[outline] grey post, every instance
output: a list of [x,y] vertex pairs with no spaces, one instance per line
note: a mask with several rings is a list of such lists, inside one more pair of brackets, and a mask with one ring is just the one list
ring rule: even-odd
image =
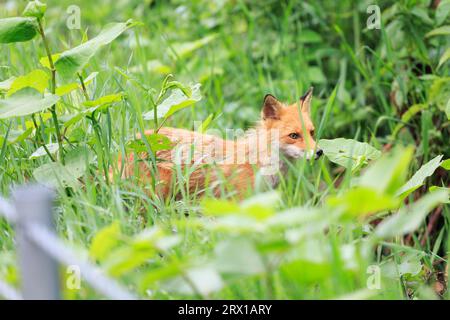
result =
[[31,185],[18,188],[14,191],[12,196],[14,205],[17,213],[17,222],[16,237],[17,241],[19,265],[21,274],[22,292],[24,299],[44,299],[49,300],[60,299],[60,288],[58,266],[58,262],[39,247],[34,241],[27,236],[27,228],[32,225],[38,225],[53,230],[54,226],[52,213],[52,209],[54,198],[54,193],[46,187],[38,185]]

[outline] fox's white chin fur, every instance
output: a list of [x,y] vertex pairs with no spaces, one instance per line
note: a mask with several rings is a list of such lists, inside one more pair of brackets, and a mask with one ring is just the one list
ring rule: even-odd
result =
[[314,157],[315,153],[314,154],[314,150],[304,150],[297,147],[293,145],[286,145],[281,147],[281,151],[282,151],[284,155],[290,158],[297,159],[305,157],[309,160]]

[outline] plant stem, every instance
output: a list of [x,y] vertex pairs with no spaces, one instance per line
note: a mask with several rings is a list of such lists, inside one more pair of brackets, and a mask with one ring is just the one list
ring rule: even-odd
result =
[[42,133],[42,132],[38,126],[36,119],[34,114],[32,114],[32,120],[36,130],[40,134],[36,133],[37,135],[40,139],[42,143],[42,146],[52,162],[54,162],[56,161],[51,154],[48,149],[46,145],[44,137]]
[[[56,71],[53,60],[49,45],[43,28],[41,19],[37,18],[38,25],[40,34],[43,41],[44,45],[47,55],[51,71],[51,93],[55,95],[56,89]],[[52,117],[54,124],[56,132],[59,149],[59,154],[61,161],[63,165],[65,164],[64,155],[64,151],[62,143],[62,139],[60,131],[59,126],[58,118],[56,112],[56,104],[51,107]]]
[[106,166],[104,158],[101,150],[105,150],[104,146],[102,141],[101,130],[100,126],[98,122],[95,118],[95,112],[91,115],[93,116],[88,117],[92,123],[93,128],[100,147],[97,153],[98,155],[99,161],[97,162],[101,163],[103,168],[106,184],[109,185],[109,174],[107,164]]
[[153,106],[153,113],[154,117],[153,122],[154,120],[154,126],[156,130],[158,127],[157,109],[157,105],[153,99],[152,95],[150,94],[152,93],[148,93],[148,95]]
[[88,94],[87,91],[84,81],[84,80],[80,73],[77,73],[77,75],[80,81],[82,87],[82,91],[84,96],[86,100],[87,101],[91,100],[90,99]]

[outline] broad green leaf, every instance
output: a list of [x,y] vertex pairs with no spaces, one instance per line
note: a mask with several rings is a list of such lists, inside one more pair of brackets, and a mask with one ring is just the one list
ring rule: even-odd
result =
[[438,25],[439,25],[445,21],[450,12],[450,0],[441,0],[437,8],[436,7],[435,18]]
[[59,96],[63,96],[72,92],[73,91],[78,89],[79,87],[80,86],[76,83],[70,83],[56,88],[55,93],[55,94]]
[[[113,247],[116,247],[113,251],[104,252],[107,259],[104,261],[103,266],[111,275],[120,276],[133,270],[158,254],[158,252],[168,250],[179,242],[179,236],[164,236],[164,232],[159,227],[151,227],[134,236],[132,240],[117,248],[116,243],[115,242]],[[100,240],[98,245],[101,245]]]
[[447,25],[434,29],[426,34],[425,36],[428,37],[443,35],[449,35],[450,33],[450,25]]
[[116,221],[109,225],[105,227],[96,233],[92,240],[89,252],[90,257],[97,261],[103,261],[120,242],[121,238],[121,230],[119,221]]
[[287,228],[285,227],[306,226],[317,225],[319,220],[323,220],[323,213],[320,209],[309,207],[294,207],[286,210],[282,212],[279,212],[266,220],[267,224],[272,228],[280,227]]
[[30,17],[42,18],[44,15],[46,11],[47,5],[44,3],[42,3],[38,0],[32,0],[34,1],[29,1],[23,12],[23,16]]
[[114,94],[102,97],[98,99],[90,101],[85,101],[84,104],[86,106],[91,106],[91,107],[87,109],[82,111],[83,114],[92,114],[97,111],[101,111],[105,110],[111,106],[113,104],[121,101],[125,97],[125,93],[120,93],[118,94]]
[[[441,190],[446,192],[450,194],[450,188],[441,187],[437,186],[431,186],[429,189],[430,192],[434,192],[439,191]],[[448,201],[442,203],[450,204],[450,199],[449,197]]]
[[262,232],[267,229],[264,223],[266,221],[259,221],[252,217],[244,214],[229,214],[227,215],[223,215],[213,220],[207,219],[197,220],[197,225],[201,226],[206,229],[213,231],[222,232],[226,232],[232,234],[254,234],[257,232]]
[[174,59],[180,58],[184,58],[192,53],[196,50],[204,46],[215,39],[217,36],[216,34],[212,34],[205,37],[191,42],[177,43],[173,44],[168,50],[169,55]]
[[374,160],[380,158],[381,152],[368,144],[356,141],[351,139],[338,138],[333,140],[321,139],[318,144],[330,161],[331,161],[347,168],[351,168],[353,170],[363,165],[367,164],[369,160]]
[[450,48],[447,48],[446,50],[441,57],[438,64],[438,68],[439,68],[446,62],[450,59]]
[[280,201],[280,197],[279,193],[275,191],[270,191],[272,192],[260,193],[238,204],[234,201],[219,199],[206,199],[202,201],[202,207],[205,214],[213,216],[224,216],[235,215],[241,217],[249,217],[257,221],[264,220],[274,215],[275,211],[274,208]]
[[420,261],[421,255],[416,253],[412,253],[405,255],[398,255],[397,260],[398,258],[399,262],[390,260],[386,262],[381,265],[381,269],[383,276],[392,279],[398,279],[398,277],[405,275],[411,275],[413,276],[418,274],[422,269],[422,265]]
[[117,277],[123,275],[132,271],[156,255],[157,251],[153,248],[136,248],[132,246],[125,245],[115,249],[111,252],[103,263],[102,267],[107,270],[110,275]]
[[66,166],[71,172],[74,176],[78,178],[83,176],[86,172],[88,165],[94,160],[94,156],[91,152],[89,148],[85,146],[79,146],[67,152],[65,159],[66,159]]
[[398,271],[400,276],[408,274],[411,275],[415,275],[419,274],[422,269],[421,259],[420,255],[416,254],[409,254],[409,255],[402,257],[401,258],[401,262],[399,266],[398,264]]
[[241,202],[241,207],[245,210],[252,207],[256,205],[261,205],[265,207],[272,208],[276,206],[281,202],[281,198],[279,192],[272,190],[273,191],[269,191],[262,193],[257,194],[247,199],[246,199]]
[[214,249],[215,257],[214,263],[217,270],[222,273],[241,274],[245,274],[247,275],[264,273],[265,269],[264,264],[254,244],[247,239],[243,238],[232,239],[226,240],[218,244]]
[[342,195],[329,198],[328,203],[332,206],[340,206],[345,212],[345,216],[350,218],[367,215],[396,208],[399,204],[399,200],[389,195],[381,193],[379,190],[365,187],[357,187],[347,191]]
[[92,162],[92,157],[87,148],[83,147],[77,147],[66,154],[66,163],[64,166],[59,162],[53,162],[47,163],[37,168],[33,171],[33,175],[38,182],[49,185],[53,187],[70,187],[75,188],[80,185],[78,179],[85,174],[88,163]]
[[[25,130],[12,130],[10,131],[8,136],[7,137],[7,141],[9,145],[21,142],[23,141],[33,133],[34,129],[33,127],[30,127]],[[2,145],[4,141],[4,137],[0,136],[0,145]]]
[[412,192],[418,188],[423,185],[424,180],[428,177],[433,174],[436,169],[442,164],[441,160],[443,156],[439,155],[425,164],[412,176],[410,180],[397,191],[396,195],[399,196],[405,197]]
[[125,95],[122,91],[121,93],[113,94],[104,96],[97,99],[96,100],[86,101],[83,103],[85,106],[92,107],[98,107],[106,105],[109,105],[117,102],[122,101],[125,96]]
[[447,170],[450,170],[450,159],[448,159],[444,160],[441,164],[441,167]]
[[409,206],[401,208],[399,212],[387,218],[376,227],[375,231],[375,235],[381,238],[385,238],[404,235],[412,232],[418,229],[429,212],[438,205],[447,201],[449,197],[449,193],[443,189],[429,193],[416,202]]
[[56,95],[49,94],[43,97],[39,95],[23,95],[11,97],[7,99],[0,100],[0,119],[5,119],[7,118],[25,116],[34,113],[42,111],[50,107],[56,103],[60,98]]
[[72,125],[79,121],[84,117],[86,113],[82,112],[79,112],[75,114],[64,120],[66,121],[63,124],[64,127],[67,128]]
[[[49,56],[44,56],[39,59],[40,64],[46,68],[49,69],[51,69],[50,64],[48,57]],[[54,62],[59,58],[61,54],[59,54],[61,53],[51,54],[52,60]]]
[[[44,146],[40,146],[29,158],[30,159],[35,159],[47,155],[47,151],[46,153]],[[50,154],[55,154],[59,149],[59,144],[57,143],[51,143],[46,145],[47,149],[48,150]]]
[[245,215],[250,216],[259,220],[264,220],[274,215],[275,213],[274,207],[281,202],[280,194],[275,191],[268,191],[270,192],[260,193],[241,202],[240,206],[242,210],[241,210]]
[[51,162],[42,165],[34,170],[33,173],[34,178],[40,183],[54,187],[78,187],[79,183],[77,179],[68,168],[67,168],[59,162]]
[[35,18],[27,17],[15,17],[9,18],[0,19],[0,43],[7,43],[22,42],[30,40],[34,38],[38,32],[38,26]]
[[426,24],[432,25],[433,24],[433,20],[428,16],[427,10],[424,9],[424,8],[416,6],[411,10],[411,13],[418,18],[423,22]]
[[45,93],[44,92],[48,85],[48,81],[50,77],[48,73],[40,69],[36,69],[25,75],[15,78],[11,85],[11,86],[7,93],[7,97],[18,91],[24,88],[30,87],[35,89],[41,93]]
[[323,261],[314,261],[303,259],[299,259],[297,260],[289,261],[285,263],[280,266],[280,272],[285,275],[294,282],[304,285],[313,284],[318,283],[324,279],[330,278],[332,274],[332,269],[331,265],[327,262]]
[[[191,91],[191,95],[187,96],[182,90],[178,88],[174,89],[171,93],[161,104],[157,106],[157,118],[168,118],[179,110],[190,106],[201,99],[200,84],[197,84],[190,87]],[[145,120],[151,120],[154,118],[154,114],[153,110],[152,110],[142,115]]]
[[[198,292],[203,295],[207,295],[217,291],[223,287],[223,283],[221,278],[215,269],[209,266],[202,266],[189,269],[184,271],[185,275],[184,277],[177,277],[173,279],[161,283],[161,288],[166,291],[175,293],[192,295]],[[196,290],[194,292],[193,286]]]
[[142,277],[139,282],[140,291],[141,290],[145,291],[146,290],[157,282],[163,280],[173,278],[179,275],[181,271],[186,269],[183,262],[180,262],[178,259],[174,261],[167,261],[165,264],[158,268],[152,268],[144,273]]
[[398,189],[405,183],[408,172],[409,165],[413,154],[413,147],[408,148],[397,148],[388,154],[383,155],[380,159],[370,165],[357,182],[358,185],[374,189],[383,194],[395,195]]
[[55,63],[55,68],[62,78],[66,79],[75,76],[77,72],[79,72],[87,65],[89,61],[101,47],[110,43],[128,29],[138,24],[130,20],[124,23],[115,23],[107,25],[104,30],[101,31],[99,35],[84,43],[76,47],[62,53]]
[[0,93],[6,93],[11,87],[11,86],[15,79],[15,77],[11,77],[7,79],[0,82]]
[[238,214],[241,210],[238,204],[232,201],[223,199],[219,199],[205,198],[202,202],[202,206],[204,214],[214,216],[219,216],[233,214]]

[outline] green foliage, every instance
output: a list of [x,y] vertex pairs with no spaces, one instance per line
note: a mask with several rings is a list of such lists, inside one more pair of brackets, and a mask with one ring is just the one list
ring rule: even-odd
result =
[[39,69],[36,69],[27,74],[23,76],[19,76],[12,81],[7,92],[7,97],[18,91],[24,88],[33,88],[43,94],[48,85],[48,81],[50,77],[47,73]]
[[[201,99],[200,84],[198,84],[188,87],[177,88],[165,99],[156,106],[157,110],[157,118],[162,118],[166,119],[173,115],[176,112],[193,104]],[[145,120],[150,120],[154,119],[154,111],[150,111],[142,115]]]
[[0,19],[0,43],[6,43],[23,42],[28,41],[34,38],[38,32],[38,27],[35,19],[27,17],[15,17],[9,18]]
[[66,79],[73,77],[85,67],[100,48],[110,43],[128,29],[137,25],[137,23],[130,20],[123,23],[116,23],[107,25],[97,36],[82,44],[69,50],[62,52],[59,56],[55,63],[55,68],[62,78]]
[[398,195],[406,196],[418,188],[423,185],[425,179],[433,174],[436,169],[442,164],[441,159],[442,159],[442,155],[436,157],[425,164],[412,176],[410,180],[397,191]]
[[7,99],[0,100],[0,119],[6,119],[12,117],[17,117],[26,116],[38,112],[42,111],[50,107],[56,103],[60,99],[58,95],[48,94],[43,97],[40,95],[33,92],[26,92],[24,93],[19,93]]
[[[239,1],[237,6],[234,1],[119,1],[112,7],[108,1],[77,1],[82,11],[81,30],[69,30],[61,18],[72,1],[63,0],[46,5],[36,0],[7,6],[0,4],[0,45],[0,189],[7,194],[11,185],[34,181],[52,185],[59,193],[56,211],[58,232],[110,275],[144,298],[161,299],[191,298],[256,299],[432,299],[449,297],[444,275],[448,266],[449,236],[450,110],[449,43],[450,1],[380,1],[382,29],[367,29],[367,1]],[[193,167],[175,166],[172,187],[179,195],[165,200],[158,195],[159,179],[140,185],[142,173],[137,170],[125,179],[119,157],[147,154],[146,158],[134,157],[136,162],[149,168],[149,175],[156,178],[157,151],[172,149],[172,141],[157,131],[163,126],[192,129],[194,121],[203,122],[197,131],[248,128],[259,120],[263,95],[271,93],[284,102],[295,103],[309,86],[316,86],[311,115],[318,144],[325,156],[315,160],[288,161],[278,189],[266,192],[260,176],[244,201],[233,198],[234,189],[222,180],[215,185],[208,180],[196,193],[184,189]],[[14,228],[0,220],[0,277],[17,286],[21,280],[14,254]],[[81,290],[71,291],[67,296],[74,299],[100,298],[84,281]],[[368,287],[376,272],[380,269],[379,290]],[[222,189],[221,197],[213,197],[212,188]],[[138,29],[129,17],[144,22]]]
[[379,158],[381,154],[378,150],[366,143],[362,143],[351,139],[338,138],[332,140],[322,139],[318,142],[320,147],[328,158],[331,161],[350,169],[354,170],[367,164],[369,160],[373,160]]
[[121,234],[120,225],[119,221],[115,221],[110,225],[105,227],[98,232],[97,232],[90,245],[89,254],[91,258],[97,261],[103,261],[118,244],[120,244],[121,238]]
[[29,17],[33,17],[41,19],[44,15],[47,8],[47,4],[40,2],[39,0],[29,1],[23,13],[23,16]]
[[69,187],[76,188],[81,186],[78,178],[82,177],[85,173],[91,160],[90,154],[88,149],[81,147],[71,150],[68,154],[64,165],[59,162],[52,162],[44,164],[36,168],[33,172],[34,177],[38,182],[54,187]]
[[421,199],[409,208],[404,208],[396,214],[382,222],[376,229],[375,234],[379,237],[387,237],[400,236],[414,231],[419,227],[423,220],[430,211],[432,209],[439,204],[448,201],[449,195],[448,191],[440,190],[431,193]]

